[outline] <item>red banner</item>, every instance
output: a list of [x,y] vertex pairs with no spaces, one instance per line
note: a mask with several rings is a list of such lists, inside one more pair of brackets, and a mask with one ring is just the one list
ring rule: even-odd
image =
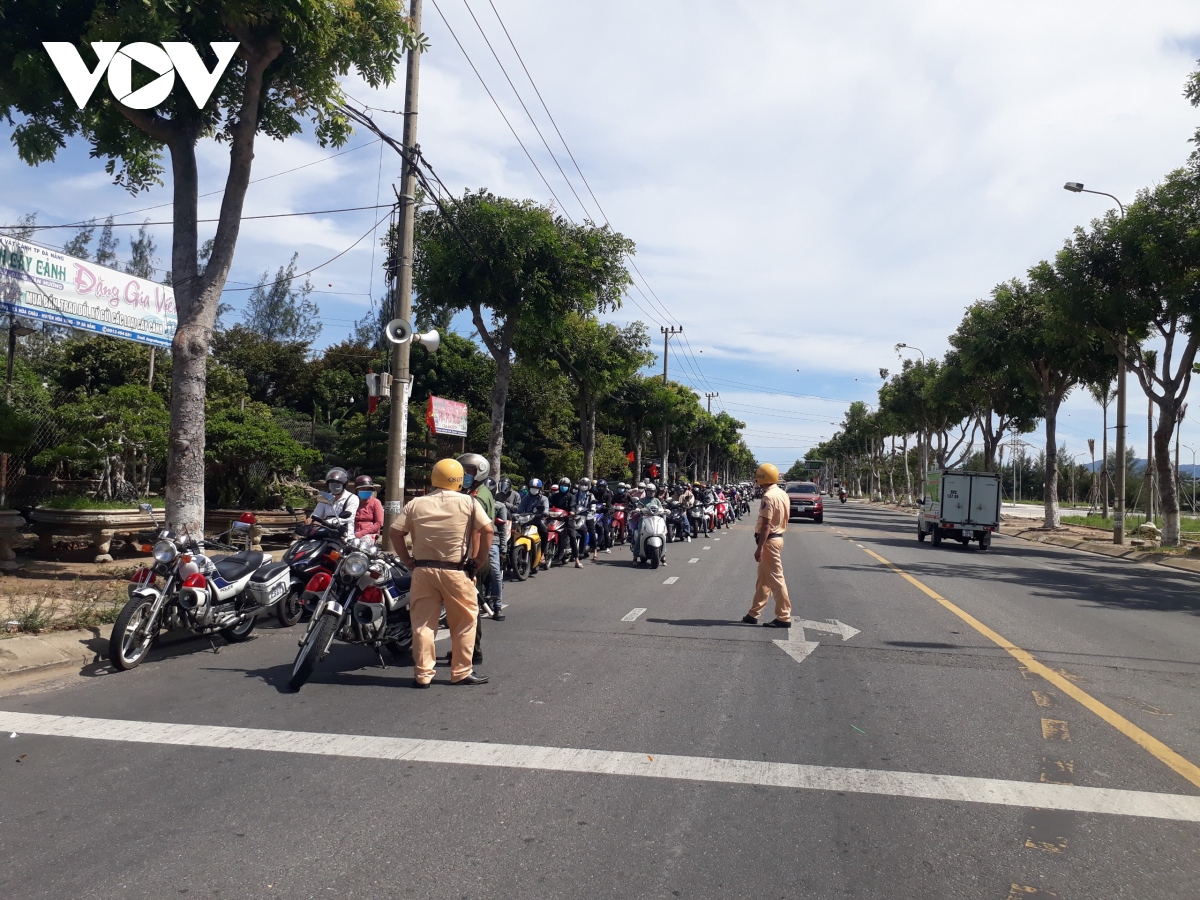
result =
[[466,404],[430,395],[428,403],[426,420],[432,434],[437,434],[463,437],[467,436],[467,414],[468,408]]

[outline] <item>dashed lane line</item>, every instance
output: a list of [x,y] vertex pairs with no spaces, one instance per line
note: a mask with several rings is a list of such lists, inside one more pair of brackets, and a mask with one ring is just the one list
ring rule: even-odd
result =
[[574,748],[421,739],[350,734],[336,734],[49,715],[0,711],[0,730],[23,736],[30,734],[101,741],[223,749],[586,774],[601,777],[635,777],[785,789],[827,791],[1028,808],[1054,809],[1200,823],[1200,797],[1148,792],[912,772],[843,768],[767,761]]
[[698,562],[700,558],[692,558],[688,560],[689,565],[690,564],[694,564]]
[[864,552],[903,578],[1015,658],[1023,667],[1022,671],[1036,674],[1079,703],[1133,741],[1195,786],[1200,788],[1200,768],[1177,752],[1076,685],[1069,676],[1040,662],[1029,652],[1019,647],[920,581],[870,549],[864,548]]
[[622,617],[621,621],[628,622],[634,622],[642,613],[646,612],[646,608],[635,608]]
[[672,576],[668,578],[662,583],[665,585],[671,585],[678,581],[678,576]]

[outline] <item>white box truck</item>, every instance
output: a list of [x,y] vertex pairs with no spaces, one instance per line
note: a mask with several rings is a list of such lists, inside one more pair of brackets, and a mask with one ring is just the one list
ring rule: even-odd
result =
[[999,528],[1001,504],[999,475],[995,473],[947,470],[929,472],[924,495],[918,515],[918,540],[923,542],[928,535],[933,545],[938,547],[943,539],[958,540],[965,546],[972,540],[978,541],[981,551],[990,548],[992,534]]

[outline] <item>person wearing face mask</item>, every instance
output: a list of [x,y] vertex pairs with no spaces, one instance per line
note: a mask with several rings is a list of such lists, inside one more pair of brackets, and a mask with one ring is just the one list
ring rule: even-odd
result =
[[[545,517],[549,510],[549,502],[547,497],[543,492],[543,482],[537,478],[530,478],[527,487],[528,492],[523,498],[518,509],[518,514],[530,514],[536,517],[533,522],[538,533],[543,548],[548,547],[548,531]],[[549,560],[544,557],[540,568],[545,569],[549,567]]]
[[355,480],[355,489],[360,504],[355,516],[355,524],[354,531],[355,537],[377,541],[383,524],[383,506],[376,496],[379,486],[375,484],[369,475],[360,475]]
[[350,477],[343,468],[333,468],[326,474],[326,485],[328,493],[321,493],[321,500],[313,511],[312,516],[305,521],[311,523],[313,517],[318,517],[328,521],[341,520],[345,537],[353,536],[356,513],[359,507],[359,499],[357,495],[345,490]]

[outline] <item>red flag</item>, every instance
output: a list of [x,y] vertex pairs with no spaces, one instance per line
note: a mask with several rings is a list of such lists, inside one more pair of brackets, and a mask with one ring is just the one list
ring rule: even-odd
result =
[[634,463],[636,459],[636,454],[632,451],[626,453],[627,459],[630,463]]
[[378,401],[378,397],[374,396],[370,396],[368,399],[368,413],[374,413],[376,410]]

